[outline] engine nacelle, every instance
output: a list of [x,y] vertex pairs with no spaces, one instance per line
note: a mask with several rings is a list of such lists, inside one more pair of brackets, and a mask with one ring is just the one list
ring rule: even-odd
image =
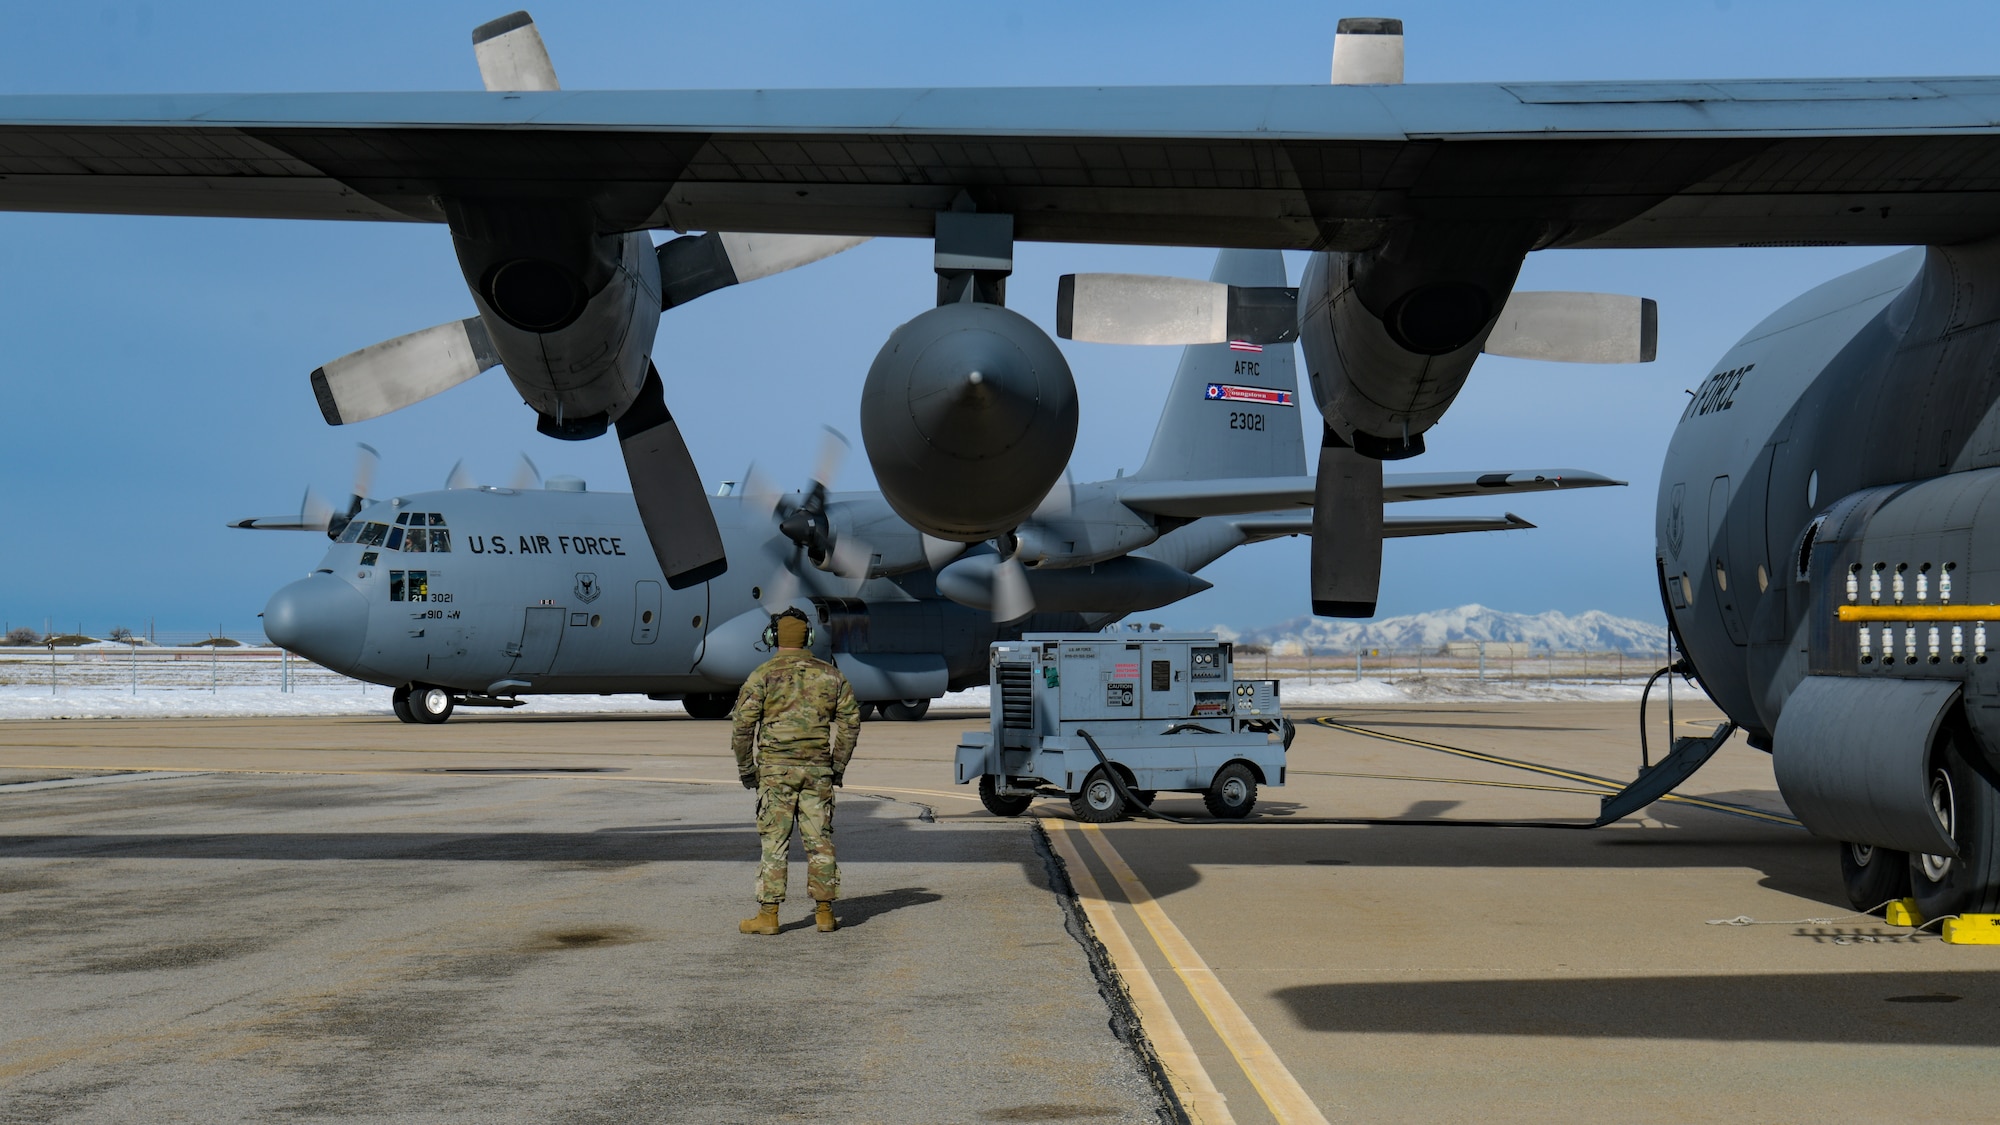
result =
[[645,382],[661,308],[660,264],[646,233],[598,234],[587,209],[548,203],[478,203],[457,200],[449,206],[449,221],[463,274],[508,375],[521,396],[538,414],[540,432],[568,440],[598,436],[630,407]]
[[906,522],[933,537],[964,542],[981,541],[1017,526],[1033,512],[1061,476],[1073,449],[1079,420],[1073,374],[1053,339],[1027,319],[998,305],[963,301],[928,310],[895,330],[874,361],[864,385],[861,406],[862,435],[869,459],[885,499]]
[[1381,459],[1401,459],[1423,452],[1423,434],[1440,419],[1462,387],[1508,297],[1526,250],[1509,231],[1498,237],[1418,227],[1365,254],[1329,251],[1312,254],[1299,293],[1299,333],[1313,392],[1326,422],[1361,454]]

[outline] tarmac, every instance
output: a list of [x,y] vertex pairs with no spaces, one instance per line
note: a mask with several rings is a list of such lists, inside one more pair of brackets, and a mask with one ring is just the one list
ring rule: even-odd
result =
[[[1340,708],[1303,713],[1286,786],[1265,789],[1254,818],[1240,823],[1078,825],[1057,800],[1003,821],[950,779],[955,737],[983,714],[867,724],[838,811],[843,930],[822,936],[810,926],[800,861],[779,937],[742,937],[757,846],[721,724],[677,717],[465,714],[434,728],[371,717],[0,722],[0,1121],[1340,1121],[1424,1115],[1475,1120],[1715,1121],[1985,1116],[2000,1100],[2000,947],[1960,947],[1847,910],[1833,847],[1790,824],[1763,755],[1735,739],[1672,800],[1606,829],[1469,827],[1456,820],[1590,821],[1600,796],[1639,765],[1633,704],[1510,703]],[[1162,795],[1161,810],[1204,820],[1198,797]],[[1700,732],[1714,712],[1682,702],[1679,733]],[[1305,824],[1324,817],[1423,824]]]

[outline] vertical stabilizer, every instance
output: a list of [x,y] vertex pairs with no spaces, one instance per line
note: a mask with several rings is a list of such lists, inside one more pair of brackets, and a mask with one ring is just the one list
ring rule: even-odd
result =
[[[1144,479],[1198,479],[1305,475],[1307,471],[1298,403],[1295,345],[1204,344],[1185,347],[1144,466],[1134,476]],[[1283,287],[1288,284],[1281,251],[1226,249],[1219,252],[1210,280],[1243,287]]]

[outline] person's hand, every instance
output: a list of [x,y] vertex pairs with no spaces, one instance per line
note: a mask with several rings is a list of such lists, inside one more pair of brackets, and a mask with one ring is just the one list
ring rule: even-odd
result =
[[755,771],[751,771],[740,774],[739,778],[743,786],[747,790],[756,790],[759,777]]

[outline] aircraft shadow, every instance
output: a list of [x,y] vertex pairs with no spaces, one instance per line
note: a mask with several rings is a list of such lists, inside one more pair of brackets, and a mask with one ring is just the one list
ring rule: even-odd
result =
[[2000,970],[1972,970],[1959,972],[1783,974],[1326,984],[1280,989],[1273,993],[1308,1030],[1331,1032],[1706,1040],[2000,1047]]

